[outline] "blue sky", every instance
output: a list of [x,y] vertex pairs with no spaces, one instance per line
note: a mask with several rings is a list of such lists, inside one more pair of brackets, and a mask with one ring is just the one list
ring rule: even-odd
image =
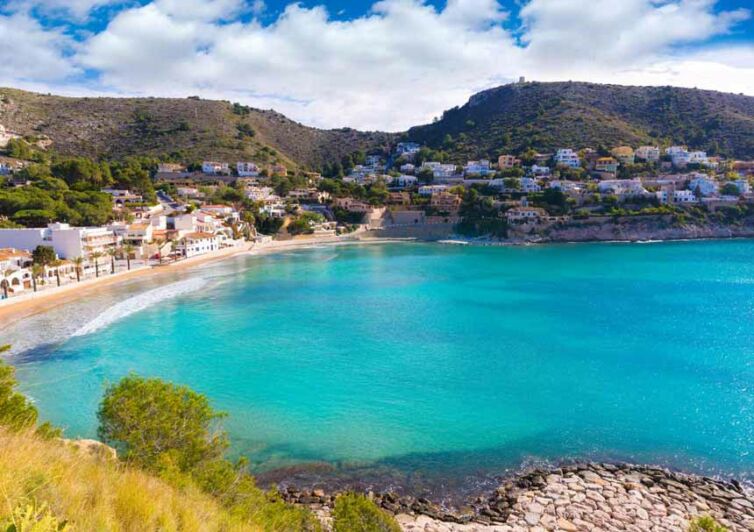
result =
[[238,101],[264,108],[273,108],[309,125],[396,130],[431,120],[447,108],[464,103],[474,92],[524,77],[545,81],[568,79],[631,84],[688,86],[754,94],[754,24],[751,0],[341,0],[290,2],[283,0],[0,0],[0,85],[67,94],[185,96],[196,94]]

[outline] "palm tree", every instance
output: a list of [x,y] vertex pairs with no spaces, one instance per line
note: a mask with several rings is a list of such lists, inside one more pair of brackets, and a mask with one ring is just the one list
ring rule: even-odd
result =
[[110,256],[111,260],[111,274],[115,274],[115,257],[118,252],[118,248],[112,247],[107,250],[107,254]]
[[170,242],[170,254],[172,255],[174,263],[177,259],[176,253],[177,247],[177,243],[176,241],[171,239],[169,242]]
[[94,260],[96,278],[100,277],[99,276],[99,262],[98,264],[99,259],[103,256],[102,252],[97,251],[90,254],[90,258]]
[[165,242],[160,239],[155,240],[158,250],[158,255],[159,263],[162,264],[163,256],[162,257],[162,252],[163,246]]
[[131,257],[135,250],[134,246],[130,244],[125,244],[122,248],[124,252],[126,260],[127,260],[127,268],[130,272],[131,267],[130,265]]
[[44,267],[38,264],[34,264],[31,269],[32,277],[33,288],[34,292],[37,292],[37,278],[44,274]]
[[80,256],[75,258],[74,257],[73,262],[75,266],[75,270],[77,279],[77,283],[81,281],[81,272],[82,266],[84,262],[84,258]]

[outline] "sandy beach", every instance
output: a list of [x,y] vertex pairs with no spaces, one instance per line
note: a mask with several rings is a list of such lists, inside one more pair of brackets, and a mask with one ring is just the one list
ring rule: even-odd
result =
[[242,254],[268,254],[326,245],[363,244],[404,241],[400,239],[362,238],[346,235],[339,237],[334,236],[316,237],[301,237],[292,239],[257,243],[249,243],[241,247],[228,248],[183,260],[178,262],[141,268],[93,279],[88,279],[79,283],[74,283],[6,300],[0,301],[0,329],[27,317],[48,311],[59,306],[87,296],[102,288],[138,278],[145,278],[185,270],[230,258]]

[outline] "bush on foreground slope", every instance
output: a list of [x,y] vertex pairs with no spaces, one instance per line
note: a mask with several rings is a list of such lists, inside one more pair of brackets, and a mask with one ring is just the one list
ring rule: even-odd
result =
[[333,532],[402,532],[393,516],[381,509],[372,501],[362,495],[352,494],[340,495],[336,500],[333,516]]

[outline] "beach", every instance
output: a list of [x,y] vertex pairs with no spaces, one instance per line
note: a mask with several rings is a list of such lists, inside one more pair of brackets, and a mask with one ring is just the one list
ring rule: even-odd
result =
[[78,299],[84,298],[105,287],[136,279],[152,277],[189,269],[244,254],[266,254],[282,252],[322,245],[360,244],[394,242],[401,239],[361,238],[353,235],[302,237],[287,240],[272,240],[265,242],[251,242],[239,247],[227,248],[193,257],[176,262],[167,262],[161,265],[147,266],[83,281],[20,296],[0,301],[0,327],[5,327],[22,319],[47,311]]

